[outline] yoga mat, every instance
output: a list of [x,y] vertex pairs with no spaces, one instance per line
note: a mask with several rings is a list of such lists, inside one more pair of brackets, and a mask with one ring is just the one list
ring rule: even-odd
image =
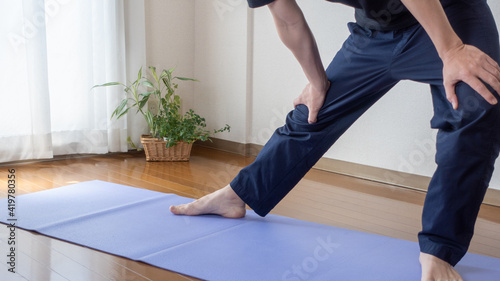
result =
[[[100,181],[90,181],[16,197],[16,211],[18,227],[134,260],[145,262],[155,266],[206,280],[237,281],[285,280],[290,281],[311,280],[368,281],[420,281],[420,267],[418,261],[419,249],[417,243],[344,229],[273,215],[262,218],[249,210],[244,219],[227,219],[211,215],[195,217],[177,216],[171,214],[168,209],[170,205],[191,202],[189,198]],[[500,259],[468,253],[456,268],[467,281],[500,280]],[[0,222],[8,223],[7,200],[0,200]]]

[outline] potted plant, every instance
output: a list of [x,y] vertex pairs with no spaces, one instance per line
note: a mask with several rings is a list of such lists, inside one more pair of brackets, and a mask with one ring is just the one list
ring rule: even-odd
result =
[[[201,117],[190,108],[186,113],[181,114],[181,98],[174,91],[179,87],[173,80],[190,81],[197,81],[196,79],[173,76],[174,68],[163,70],[158,77],[155,67],[149,67],[151,79],[146,78],[142,76],[142,68],[140,69],[136,80],[128,85],[118,82],[112,82],[94,86],[93,88],[122,85],[127,95],[116,108],[112,114],[111,118],[115,117],[118,118],[122,117],[132,109],[136,109],[137,113],[141,113],[149,127],[150,135],[144,135],[140,137],[146,154],[146,161],[188,161],[193,143],[198,140],[205,141],[210,139],[211,132],[205,129],[206,125],[205,119]],[[158,103],[156,108],[148,109],[147,102],[153,97]],[[213,131],[213,134],[225,131],[230,131],[230,126],[226,124],[223,128]]]

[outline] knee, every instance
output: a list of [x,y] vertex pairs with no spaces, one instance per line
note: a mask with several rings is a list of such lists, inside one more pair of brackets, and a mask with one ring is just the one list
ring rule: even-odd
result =
[[299,125],[308,125],[308,119],[309,111],[307,107],[307,106],[300,104],[295,107],[295,109],[290,112],[287,119],[287,124],[289,120],[292,123]]
[[297,105],[295,109],[289,112],[287,116],[285,125],[277,129],[276,133],[280,135],[285,135],[291,137],[303,139],[307,139],[311,138],[312,134],[320,133],[325,130],[326,123],[321,121],[318,116],[318,122],[311,124],[308,123],[308,119],[309,111],[306,105]]
[[319,112],[317,122],[310,124],[308,121],[309,111],[307,106],[301,104],[296,106],[294,110],[293,110],[287,115],[285,128],[291,131],[300,132],[318,132],[323,130],[328,123]]

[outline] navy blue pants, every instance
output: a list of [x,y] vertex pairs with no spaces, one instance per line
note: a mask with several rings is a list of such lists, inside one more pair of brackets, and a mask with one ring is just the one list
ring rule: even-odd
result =
[[[421,251],[438,257],[454,265],[461,259],[468,249],[479,209],[491,177],[500,146],[500,108],[489,104],[465,83],[457,83],[456,90],[459,101],[459,110],[454,110],[446,98],[442,78],[442,62],[425,30],[418,24],[402,30],[386,32],[371,31],[351,22],[349,26],[351,34],[326,70],[331,85],[324,104],[319,113],[317,124],[308,124],[308,108],[301,104],[288,114],[284,126],[277,129],[253,163],[242,170],[230,184],[234,191],[259,215],[265,216],[299,181],[345,131],[373,104],[401,80],[412,80],[430,85],[433,100],[434,114],[430,127],[438,129],[436,162],[438,166],[429,186],[423,212],[423,228],[419,235]],[[485,0],[443,0],[443,5],[453,27],[464,43],[474,45],[498,61],[500,56],[498,34],[492,14]]]

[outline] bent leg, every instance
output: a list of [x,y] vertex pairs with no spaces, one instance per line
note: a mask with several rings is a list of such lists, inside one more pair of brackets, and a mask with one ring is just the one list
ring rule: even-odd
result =
[[[395,64],[400,79],[409,79],[432,84],[431,88],[435,114],[431,122],[432,127],[438,129],[436,162],[438,166],[431,181],[426,198],[422,219],[423,228],[419,235],[421,251],[441,259],[454,266],[465,255],[473,234],[474,226],[480,206],[492,175],[495,160],[499,154],[500,138],[498,127],[500,119],[500,105],[493,106],[488,103],[477,93],[464,83],[457,84],[456,91],[459,102],[459,109],[455,111],[447,100],[442,79],[442,64],[429,38],[422,31],[414,36],[417,40],[405,50],[413,54],[421,52],[418,63],[406,60],[403,52],[401,60]],[[451,24],[464,43],[476,46],[498,62],[500,55],[496,25],[485,0],[456,1],[444,0],[442,2]]]
[[[432,121],[433,128],[439,128],[436,159],[438,167],[431,181],[425,203],[422,220],[423,230],[419,234],[419,240],[422,252],[431,254],[455,265],[466,253],[473,234],[475,222],[483,199],[493,172],[495,160],[498,155],[500,147],[500,133],[498,129],[500,118],[500,109],[498,105],[493,106],[488,103],[477,93],[464,83],[460,83],[455,87],[460,106],[457,111],[452,110],[445,98],[444,88],[440,85],[432,86],[435,115]],[[450,5],[446,11],[455,30],[466,44],[474,45],[485,52],[498,62],[500,52],[498,42],[498,35],[493,18],[485,1],[477,0],[455,5]],[[468,13],[463,11],[472,11]]]
[[[460,107],[456,112],[447,100],[443,85],[442,74],[443,65],[430,39],[420,26],[402,50],[400,56],[392,66],[397,79],[408,79],[430,84],[431,88],[435,114],[431,122],[432,127],[438,129],[436,161],[438,165],[429,187],[422,217],[422,231],[418,234],[421,253],[420,260],[422,267],[422,280],[462,280],[452,267],[466,254],[472,236],[478,212],[492,174],[495,160],[499,152],[500,137],[498,128],[500,117],[500,106],[491,106],[467,85],[459,82],[456,89]],[[495,60],[499,62],[500,53],[495,22],[485,0],[474,0],[464,1],[442,0],[443,6],[452,26],[464,43],[474,45],[489,55]]]
[[419,239],[422,252],[432,254],[454,265],[466,254],[474,229],[474,225],[483,199],[493,172],[494,164],[499,152],[500,140],[498,127],[500,118],[500,108],[489,104],[466,84],[460,83],[456,88],[460,106],[458,111],[451,110],[448,102],[442,99],[445,95],[443,87],[433,86],[434,103],[438,116],[433,120],[440,128],[437,138],[437,147],[436,162],[438,166],[430,184],[424,207],[422,220],[423,230],[419,234]]

